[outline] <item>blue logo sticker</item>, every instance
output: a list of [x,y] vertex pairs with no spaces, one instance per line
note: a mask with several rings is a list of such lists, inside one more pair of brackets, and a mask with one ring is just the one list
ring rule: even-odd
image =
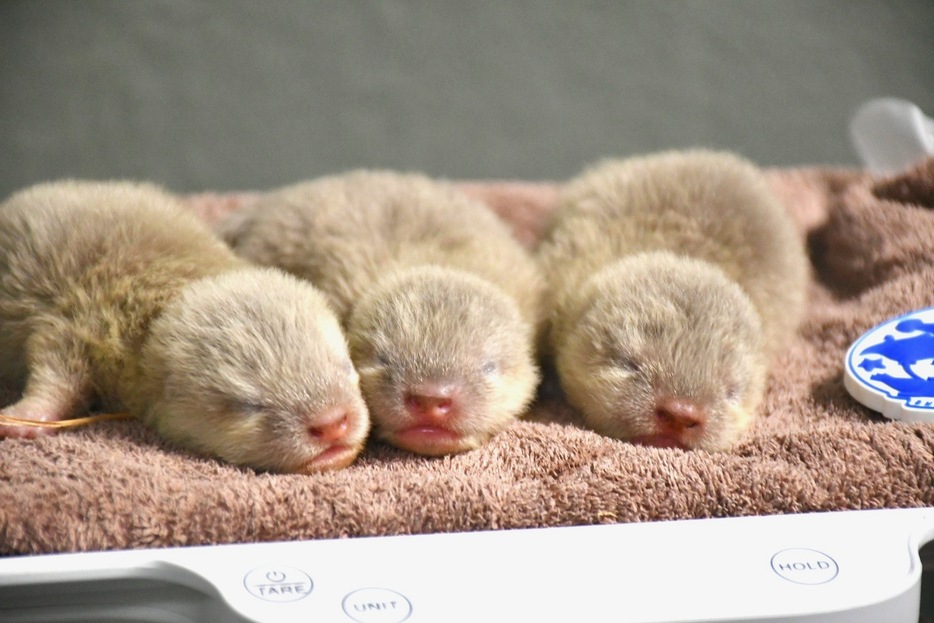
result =
[[[889,417],[900,417],[895,413],[891,413],[870,397],[866,399],[859,387],[853,387],[853,383],[884,398],[882,406],[886,400],[899,403],[909,411],[934,411],[934,308],[927,308],[892,319],[870,330],[852,345],[846,356],[847,387],[854,396],[872,408],[879,410]],[[918,419],[908,417],[900,419]]]

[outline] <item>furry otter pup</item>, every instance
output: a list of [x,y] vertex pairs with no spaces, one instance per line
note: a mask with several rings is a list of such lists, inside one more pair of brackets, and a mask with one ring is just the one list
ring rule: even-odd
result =
[[591,428],[609,436],[655,446],[719,450],[729,448],[749,425],[763,395],[769,361],[794,333],[804,308],[808,271],[804,246],[789,217],[770,192],[758,168],[730,153],[696,151],[666,153],[600,164],[566,185],[539,255],[551,287],[547,299],[551,319],[543,338],[544,349],[553,359],[564,392]]
[[[291,276],[272,269],[251,267],[233,254],[212,232],[161,189],[147,185],[69,181],[36,186],[12,195],[0,209],[0,382],[23,388],[22,399],[0,413],[22,419],[50,421],[67,419],[94,404],[109,410],[126,410],[175,443],[238,465],[283,472],[311,472],[347,466],[361,450],[368,430],[368,416],[339,323],[322,294]],[[45,430],[23,426],[0,426],[0,436],[29,437]]]
[[490,210],[449,185],[420,175],[378,171],[358,171],[283,188],[266,196],[221,224],[222,233],[238,254],[256,263],[276,266],[307,279],[329,295],[344,320],[347,335],[377,436],[394,445],[420,454],[439,455],[476,449],[520,414],[531,400],[539,378],[532,347],[543,281],[534,260],[511,235],[510,231]]

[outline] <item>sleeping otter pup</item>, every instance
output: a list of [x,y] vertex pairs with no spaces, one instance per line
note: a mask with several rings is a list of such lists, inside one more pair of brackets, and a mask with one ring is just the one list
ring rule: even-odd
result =
[[[65,181],[35,186],[12,195],[0,209],[0,382],[22,388],[22,400],[0,411],[5,416],[36,421],[59,421],[78,415],[92,404],[136,416],[173,443],[238,465],[283,472],[310,472],[347,466],[361,450],[368,430],[368,416],[339,323],[322,294],[307,284],[274,269],[251,267],[233,254],[217,237],[169,194],[154,186],[124,182]],[[0,425],[0,437],[29,437],[51,430],[23,425]]]
[[377,436],[391,444],[420,454],[439,455],[476,449],[521,414],[531,400],[539,377],[532,349],[543,281],[531,255],[513,238],[508,228],[487,208],[450,185],[420,175],[380,171],[357,171],[290,186],[268,194],[221,225],[222,234],[240,256],[257,263],[279,267],[312,282],[329,296],[342,318]]
[[544,351],[551,356],[567,398],[591,428],[603,434],[648,445],[713,450],[728,449],[750,424],[764,392],[770,358],[791,338],[803,313],[809,269],[804,247],[788,214],[772,195],[759,169],[730,153],[697,150],[665,153],[600,164],[567,184],[538,255],[550,287],[546,300],[550,320],[542,339]]

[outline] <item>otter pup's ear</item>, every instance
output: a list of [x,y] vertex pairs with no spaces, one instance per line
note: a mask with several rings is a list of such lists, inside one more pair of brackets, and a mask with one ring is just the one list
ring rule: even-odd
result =
[[227,244],[233,248],[241,244],[243,236],[251,229],[253,222],[253,215],[251,211],[247,210],[236,210],[225,217],[214,228],[216,234]]

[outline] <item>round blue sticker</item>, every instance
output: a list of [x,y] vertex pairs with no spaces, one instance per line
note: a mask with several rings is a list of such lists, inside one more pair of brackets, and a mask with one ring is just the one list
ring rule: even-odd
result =
[[865,405],[889,418],[910,422],[934,422],[934,307],[916,311],[889,320],[868,331],[851,346],[845,357],[844,384],[851,395]]

